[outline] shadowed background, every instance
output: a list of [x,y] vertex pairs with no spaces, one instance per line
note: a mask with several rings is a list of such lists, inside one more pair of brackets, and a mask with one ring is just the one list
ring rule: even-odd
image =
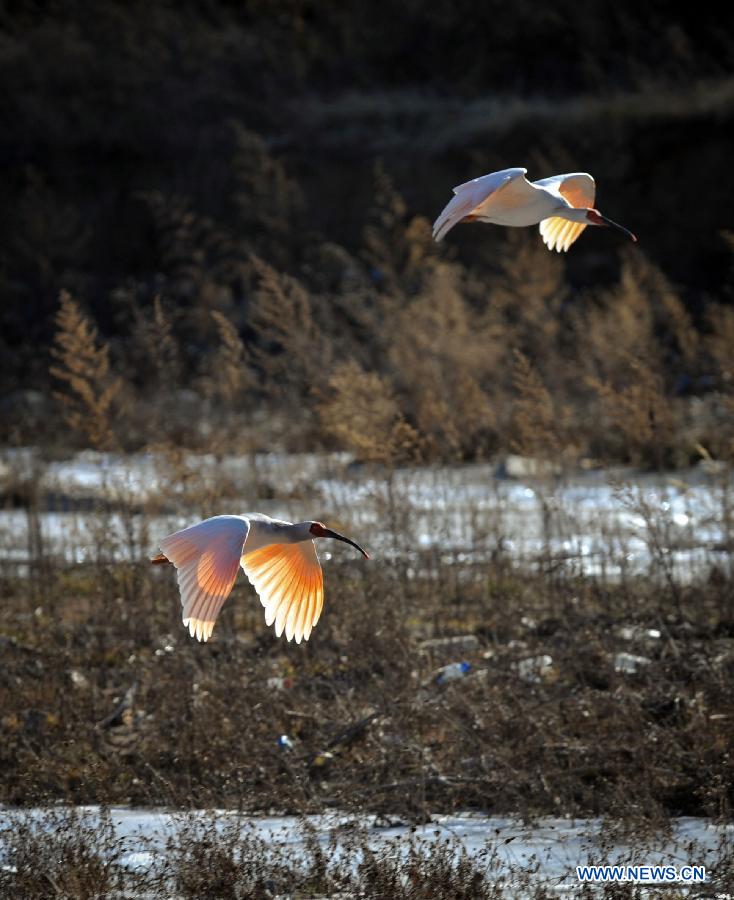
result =
[[[722,423],[731,401],[731,223],[734,195],[728,188],[734,101],[734,39],[725,17],[670,12],[669,4],[557,3],[545,10],[529,3],[409,2],[376,11],[371,4],[327,2],[105,3],[6,3],[0,13],[0,162],[0,214],[7,227],[0,251],[2,437],[13,443],[45,436],[63,444],[139,447],[168,436],[187,446],[205,445],[214,435],[258,447],[338,446],[365,455],[476,458],[510,448],[577,457],[584,454],[655,465],[686,463],[697,441],[719,456],[731,453],[731,436]],[[535,229],[459,228],[437,249],[428,228],[458,182],[508,165],[526,165],[531,177],[587,169],[597,178],[599,208],[638,234],[639,246],[626,247],[611,233],[590,229],[562,261],[547,254]],[[61,290],[91,331],[87,342],[109,356],[108,371],[74,369],[51,351],[73,323],[57,319]],[[102,415],[115,422],[92,436],[81,425],[59,432],[73,402],[81,403],[81,419]],[[518,423],[524,401],[551,432],[530,438]],[[345,425],[355,397],[362,398],[363,415]],[[73,396],[60,406],[48,396],[51,387]],[[72,341],[68,352],[78,360],[85,353]],[[690,396],[705,400],[691,413]],[[118,378],[109,398],[98,397]]]

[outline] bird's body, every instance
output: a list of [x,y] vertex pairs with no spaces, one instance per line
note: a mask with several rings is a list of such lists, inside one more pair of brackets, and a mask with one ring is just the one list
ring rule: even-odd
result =
[[240,565],[259,595],[268,626],[274,623],[277,637],[285,632],[287,640],[307,640],[321,613],[323,605],[323,578],[314,541],[315,537],[333,538],[351,544],[367,558],[366,552],[354,542],[316,522],[310,521],[292,524],[256,512],[243,515],[222,515],[213,517],[163,538],[160,543],[161,553],[151,559],[155,563],[171,562],[176,568],[181,598],[183,623],[198,640],[205,641],[211,636],[216,619],[233,586]]
[[572,173],[549,177],[532,183],[526,180],[526,168],[511,168],[489,174],[457,186],[453,190],[455,195],[440,214],[433,226],[433,236],[438,242],[460,221],[477,221],[513,227],[524,227],[540,223],[541,236],[549,249],[567,250],[588,224],[612,226],[622,231],[631,239],[636,240],[630,232],[600,214],[593,206],[595,195],[595,181],[588,173]]

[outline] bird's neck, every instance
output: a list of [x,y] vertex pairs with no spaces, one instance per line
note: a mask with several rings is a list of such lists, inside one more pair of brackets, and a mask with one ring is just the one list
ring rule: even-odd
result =
[[311,522],[302,522],[293,524],[283,525],[279,527],[279,536],[282,543],[299,543],[311,539],[312,536],[310,532]]
[[589,224],[587,216],[588,208],[579,208],[568,206],[560,209],[554,213],[555,216],[574,222],[581,222],[585,224]]

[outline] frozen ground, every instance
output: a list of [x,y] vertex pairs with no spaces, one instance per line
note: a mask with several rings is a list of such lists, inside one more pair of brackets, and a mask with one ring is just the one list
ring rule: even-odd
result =
[[218,512],[246,512],[253,509],[290,520],[321,518],[347,528],[375,555],[412,561],[419,567],[435,561],[470,563],[502,556],[523,565],[551,567],[612,579],[646,573],[686,581],[716,566],[731,566],[728,538],[732,526],[731,482],[696,469],[654,476],[624,471],[579,473],[570,477],[502,479],[490,465],[403,469],[385,477],[352,465],[344,455],[257,455],[219,459],[204,455],[184,458],[181,480],[171,479],[164,459],[150,455],[122,457],[85,452],[70,460],[40,465],[33,450],[16,450],[0,459],[0,479],[9,495],[13,484],[39,484],[39,511],[31,515],[22,508],[0,512],[0,564],[22,566],[42,551],[74,562],[143,558],[156,549],[157,538],[201,516],[188,491],[191,483],[206,487],[226,478],[236,499],[227,501]]
[[[130,869],[154,870],[164,859],[166,840],[180,828],[214,820],[221,831],[234,822],[287,854],[291,862],[306,855],[306,832],[316,836],[323,849],[335,841],[336,848],[329,857],[334,862],[353,860],[350,839],[355,827],[362,830],[371,849],[389,848],[396,853],[405,852],[409,842],[422,842],[426,846],[447,838],[463,846],[473,858],[482,855],[489,877],[507,887],[529,881],[534,887],[542,884],[552,891],[573,896],[578,892],[577,865],[623,862],[632,865],[703,865],[714,877],[717,860],[734,839],[734,827],[715,826],[703,819],[681,818],[673,821],[669,833],[652,840],[647,836],[644,846],[632,842],[600,847],[600,820],[544,818],[529,826],[513,818],[486,817],[476,814],[437,816],[426,826],[389,825],[381,828],[372,816],[357,818],[339,814],[304,817],[252,817],[224,811],[185,813],[112,807],[110,815],[116,836],[125,844],[120,863]],[[12,844],[12,816],[31,815],[40,821],[47,811],[38,809],[18,813],[0,809],[0,832],[4,854]],[[99,807],[82,807],[91,822],[99,819]]]

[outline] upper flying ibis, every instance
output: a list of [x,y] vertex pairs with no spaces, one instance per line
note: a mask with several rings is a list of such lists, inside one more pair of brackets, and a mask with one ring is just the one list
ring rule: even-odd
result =
[[258,594],[265,611],[265,619],[268,626],[274,623],[278,638],[285,630],[286,640],[307,641],[321,614],[323,603],[323,577],[313,538],[332,538],[354,546],[368,560],[368,554],[355,542],[313,520],[294,524],[273,519],[263,514],[252,513],[241,516],[223,515],[213,517],[165,537],[160,542],[161,552],[151,559],[153,563],[171,562],[176,568],[181,598],[183,623],[198,640],[205,641],[211,636],[218,614],[231,591],[240,565]]
[[610,226],[620,231],[633,241],[638,240],[631,232],[607,218],[594,208],[595,184],[593,177],[586,173],[574,173],[552,176],[532,183],[526,180],[526,168],[510,168],[479,177],[453,188],[455,195],[440,214],[433,226],[433,236],[439,242],[459,221],[475,221],[521,227],[540,223],[540,233],[548,248],[559,252],[568,250],[587,225]]

